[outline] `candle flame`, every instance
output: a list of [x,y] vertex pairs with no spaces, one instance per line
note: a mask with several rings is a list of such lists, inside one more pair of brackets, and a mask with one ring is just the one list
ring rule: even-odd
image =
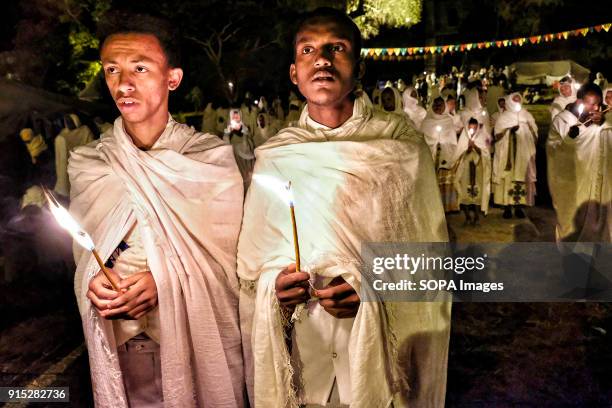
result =
[[483,110],[482,112],[482,116],[486,116],[486,110]]
[[578,112],[580,117],[583,114],[584,110],[584,104],[580,103],[578,107]]
[[291,182],[284,182],[272,176],[259,174],[253,175],[253,180],[257,183],[271,191],[275,193],[280,199],[284,201],[287,205],[292,206],[294,205],[294,198],[293,193],[291,187]]
[[441,126],[439,125],[436,126],[436,131],[439,132],[442,130]]
[[579,90],[581,86],[579,83],[574,83],[573,86],[575,90]]
[[56,199],[47,189],[43,187],[43,191],[48,202],[51,213],[62,228],[69,232],[69,233],[77,243],[86,249],[92,251],[95,247],[91,237],[85,232],[64,207],[60,205]]
[[516,105],[514,109],[516,113],[517,112],[520,112],[522,108],[522,106],[520,103]]
[[468,133],[472,136],[474,135],[475,131],[475,129],[471,128],[468,130]]

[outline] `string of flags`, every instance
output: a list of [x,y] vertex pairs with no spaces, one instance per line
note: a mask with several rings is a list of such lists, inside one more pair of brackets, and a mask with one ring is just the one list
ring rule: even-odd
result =
[[612,25],[612,23],[608,23],[594,26],[581,28],[573,30],[547,34],[527,37],[522,37],[510,39],[489,41],[474,43],[438,45],[419,47],[389,48],[362,48],[361,53],[363,58],[378,60],[408,60],[422,57],[427,54],[442,54],[458,52],[464,52],[478,49],[499,48],[518,46],[522,46],[526,44],[537,44],[559,40],[566,40],[571,36],[577,37],[582,35],[584,37],[593,32],[609,31]]

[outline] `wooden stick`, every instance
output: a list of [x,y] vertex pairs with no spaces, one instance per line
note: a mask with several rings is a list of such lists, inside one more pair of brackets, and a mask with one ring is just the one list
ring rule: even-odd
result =
[[120,292],[121,292],[118,286],[113,277],[112,277],[102,261],[96,249],[93,249],[92,252],[103,273],[109,281],[115,291]]

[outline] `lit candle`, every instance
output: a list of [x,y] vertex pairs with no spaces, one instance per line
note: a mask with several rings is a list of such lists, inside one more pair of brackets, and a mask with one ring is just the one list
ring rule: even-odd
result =
[[42,187],[43,191],[48,202],[50,211],[60,226],[68,232],[76,242],[84,248],[92,252],[99,266],[104,274],[111,284],[115,291],[120,292],[118,284],[105,267],[101,259],[89,234],[83,230],[79,224],[74,219],[65,208],[60,205],[52,194],[43,185]]
[[274,177],[265,175],[258,175],[260,174],[252,176],[254,181],[271,190],[275,193],[289,206],[292,225],[295,255],[296,267],[296,272],[301,270],[299,243],[294,205],[294,199],[291,187],[291,182],[284,183]]

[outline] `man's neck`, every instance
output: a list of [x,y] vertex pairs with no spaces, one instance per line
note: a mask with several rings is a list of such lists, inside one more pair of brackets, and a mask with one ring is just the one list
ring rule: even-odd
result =
[[347,97],[337,105],[329,106],[325,106],[312,104],[308,104],[308,111],[310,118],[318,123],[333,129],[339,127],[347,121],[352,116],[353,112],[354,101],[350,98]]
[[142,150],[150,150],[165,130],[168,120],[168,111],[163,116],[163,121],[161,115],[153,121],[149,121],[138,123],[129,123],[124,120],[124,127],[126,132],[132,140],[135,146]]

